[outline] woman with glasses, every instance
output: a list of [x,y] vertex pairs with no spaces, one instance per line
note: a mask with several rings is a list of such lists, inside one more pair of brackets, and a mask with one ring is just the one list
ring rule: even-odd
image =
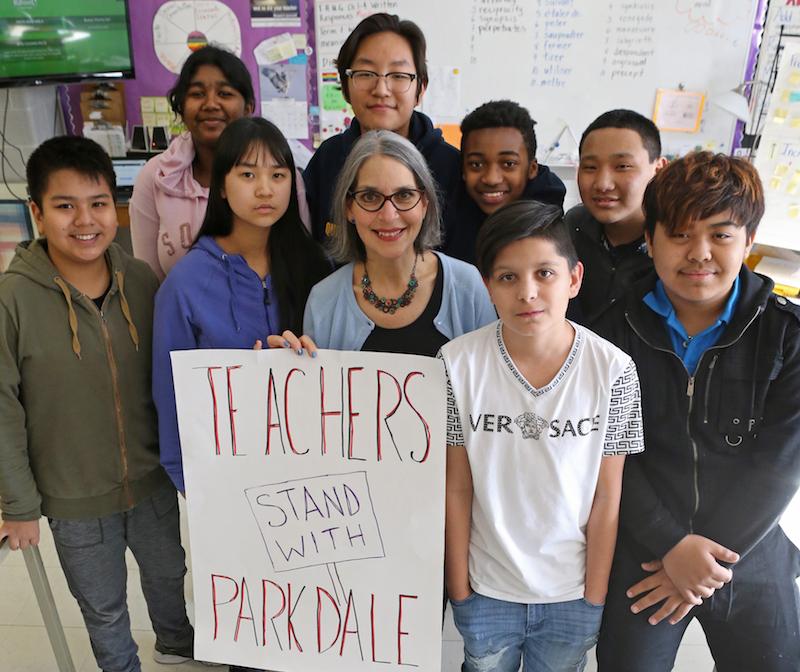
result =
[[304,336],[298,339],[290,332],[268,338],[271,347],[290,347],[301,353],[303,348],[313,355],[316,348],[404,353],[432,356],[450,339],[480,327],[497,318],[477,268],[432,250],[440,241],[439,205],[435,196],[435,182],[422,154],[406,139],[389,131],[374,131],[361,135],[344,163],[333,195],[333,220],[336,225],[331,245],[336,260],[348,263],[313,287],[304,313]]
[[319,242],[332,234],[332,198],[335,181],[349,153],[361,134],[373,130],[389,130],[409,139],[421,152],[434,176],[442,204],[453,193],[462,178],[458,151],[444,141],[440,130],[434,128],[430,118],[414,109],[421,101],[428,83],[425,37],[416,24],[389,14],[379,13],[364,18],[346,39],[339,52],[336,63],[344,97],[352,106],[355,117],[345,131],[323,142],[303,173],[312,226],[312,234]]

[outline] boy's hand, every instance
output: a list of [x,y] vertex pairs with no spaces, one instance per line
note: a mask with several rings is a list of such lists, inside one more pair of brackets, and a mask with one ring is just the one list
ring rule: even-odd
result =
[[0,540],[7,538],[11,550],[23,550],[31,546],[38,546],[40,539],[39,520],[32,521],[4,521],[0,527]]
[[707,598],[717,589],[731,580],[733,574],[731,570],[720,565],[718,561],[734,563],[740,559],[738,554],[705,537],[698,535],[688,534],[663,557],[663,568],[683,599],[688,602],[696,602],[697,598]]
[[651,625],[655,625],[670,616],[669,622],[673,625],[679,622],[696,604],[700,604],[701,600],[697,599],[693,602],[685,601],[664,570],[661,561],[657,560],[642,564],[643,570],[654,573],[626,590],[626,594],[630,599],[642,595],[631,607],[632,613],[638,613],[658,603],[663,602],[660,608],[647,619]]

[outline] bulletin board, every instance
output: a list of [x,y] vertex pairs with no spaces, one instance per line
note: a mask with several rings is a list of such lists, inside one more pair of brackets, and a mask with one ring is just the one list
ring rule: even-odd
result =
[[[224,0],[129,0],[130,27],[136,79],[124,81],[127,127],[143,123],[140,101],[142,97],[164,97],[174,85],[181,66],[192,50],[207,42],[218,44],[238,55],[246,65],[253,79],[257,113],[274,118],[288,137],[293,137],[310,148],[316,127],[315,101],[317,97],[313,48],[313,3],[309,0]],[[66,113],[69,131],[80,135],[82,128],[80,111],[76,104],[80,87],[71,86],[67,88]],[[158,125],[166,125],[160,116]],[[168,109],[155,112],[169,114]]]
[[[330,51],[367,12],[392,11],[419,24],[426,36],[431,81],[421,108],[438,123],[458,123],[465,113],[490,99],[511,98],[526,106],[538,122],[539,159],[567,126],[577,138],[592,119],[608,109],[626,107],[652,117],[658,88],[710,94],[734,88],[743,80],[753,47],[755,18],[763,3],[756,0],[619,0],[600,2],[577,0],[384,0],[355,2],[316,0],[317,15],[326,18],[317,22],[317,66],[320,91],[331,84]],[[697,147],[730,152],[737,122],[730,114],[706,104],[697,132],[664,132],[663,141],[666,154],[682,154]],[[320,107],[320,122],[323,132],[338,112]]]

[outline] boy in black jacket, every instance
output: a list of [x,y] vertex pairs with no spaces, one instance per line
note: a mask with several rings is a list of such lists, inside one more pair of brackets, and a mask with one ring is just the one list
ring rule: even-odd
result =
[[566,223],[572,231],[574,245],[585,270],[584,281],[578,296],[571,304],[568,316],[590,327],[626,291],[630,284],[649,272],[652,266],[645,249],[642,198],[647,184],[664,165],[659,130],[651,120],[632,110],[618,109],[603,113],[587,127],[580,139],[577,179],[582,204],[570,209],[566,216]]
[[704,630],[719,672],[795,672],[800,658],[800,599],[795,579],[800,573],[800,553],[780,529],[779,519],[800,483],[800,309],[770,292],[774,283],[743,266],[764,210],[762,185],[754,168],[744,160],[699,151],[674,162],[662,170],[647,187],[644,198],[646,241],[657,274],[644,278],[594,325],[597,331],[633,356],[640,377],[646,452],[625,464],[621,525],[598,650],[600,671],[670,671],[687,623],[696,616]]
[[452,199],[448,202],[444,217],[445,240],[443,251],[449,255],[474,264],[476,242],[478,231],[488,216],[503,206],[521,199],[534,200],[562,207],[566,191],[565,184],[546,166],[538,163],[536,159],[537,140],[534,129],[535,123],[527,109],[508,99],[485,103],[466,115],[461,124],[461,145],[462,179]]

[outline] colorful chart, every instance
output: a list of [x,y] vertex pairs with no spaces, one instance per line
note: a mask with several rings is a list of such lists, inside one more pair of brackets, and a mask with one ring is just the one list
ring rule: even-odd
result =
[[241,36],[239,22],[233,11],[223,3],[215,0],[173,0],[161,5],[153,19],[153,34],[154,48],[160,62],[170,71],[177,74],[187,57],[194,51],[211,42],[227,48],[238,56],[241,56]]

